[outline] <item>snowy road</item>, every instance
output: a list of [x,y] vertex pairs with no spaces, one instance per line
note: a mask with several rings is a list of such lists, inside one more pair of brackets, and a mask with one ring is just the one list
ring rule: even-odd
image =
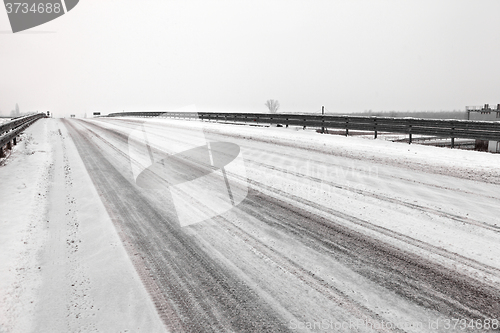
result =
[[[325,135],[291,129],[254,127],[159,119],[48,120],[73,142],[135,268],[168,332],[202,332],[211,331],[244,332],[331,331],[388,332],[392,331],[429,332],[478,331],[456,320],[467,318],[467,324],[489,321],[490,326],[500,319],[500,175],[498,155]],[[152,161],[156,150],[174,145],[190,146],[196,131],[203,131],[207,142],[229,142],[239,146],[245,169],[245,177],[228,173],[231,186],[247,187],[246,198],[234,207],[208,220],[183,226],[173,190],[142,188],[136,184],[134,151],[142,150],[141,142],[131,138],[138,127],[157,137],[148,142]],[[211,186],[208,180],[197,185]]]
[[[431,169],[416,170],[389,162],[367,161],[334,153],[326,154],[320,149],[304,149],[300,143],[279,144],[259,135],[263,128],[241,134],[231,125],[203,124],[205,135],[208,141],[228,141],[238,144],[244,157],[249,187],[247,198],[235,208],[208,221],[181,228],[167,193],[137,188],[130,176],[129,146],[128,134],[144,120],[65,121],[94,183],[120,231],[129,253],[168,328],[174,331],[226,330],[231,331],[286,331],[320,322],[325,327],[365,319],[364,326],[383,327],[381,321],[408,325],[455,318],[496,319],[500,318],[500,239],[498,222],[500,197],[498,186],[440,174]],[[152,130],[160,129],[166,140],[191,137],[193,123],[181,121],[152,122],[143,125]]]

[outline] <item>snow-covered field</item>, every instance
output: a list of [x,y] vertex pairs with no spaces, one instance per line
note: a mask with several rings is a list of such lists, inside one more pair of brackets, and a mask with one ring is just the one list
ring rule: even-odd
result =
[[[308,325],[321,322],[326,331],[356,331],[339,325],[365,319],[365,324],[356,326],[358,332],[393,331],[382,322],[405,324],[404,332],[476,331],[446,328],[446,320],[466,318],[500,320],[500,155],[354,137],[324,135],[297,128],[258,127],[163,119],[104,118],[84,120],[41,119],[28,129],[0,171],[1,192],[0,203],[0,332],[51,332],[96,331],[102,332],[221,331],[309,331]],[[247,187],[246,198],[235,207],[208,220],[185,227],[179,226],[179,208],[173,191],[139,189],[134,165],[142,165],[140,153],[156,162],[164,155],[199,145],[204,136],[208,142],[229,142],[239,145],[246,174],[228,169],[224,178],[234,189]],[[205,191],[213,184],[206,180],[192,197],[200,211],[215,210],[216,200]],[[139,128],[147,131],[148,150],[142,149],[140,136],[131,135]],[[179,197],[195,189],[184,186]]]

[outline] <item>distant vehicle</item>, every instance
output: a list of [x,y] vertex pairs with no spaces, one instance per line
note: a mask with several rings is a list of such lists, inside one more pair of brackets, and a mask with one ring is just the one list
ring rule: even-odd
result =
[[75,118],[75,115],[73,114],[70,115],[71,118]]
[[93,112],[93,116],[99,116],[102,114],[99,112]]

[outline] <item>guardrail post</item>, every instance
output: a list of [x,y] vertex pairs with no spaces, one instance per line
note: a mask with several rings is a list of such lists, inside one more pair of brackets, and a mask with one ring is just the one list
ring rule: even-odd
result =
[[[306,125],[303,125],[303,130],[307,129],[306,128]],[[307,120],[306,117],[305,119],[304,117],[304,124]]]
[[16,145],[17,145],[17,139],[15,136],[13,139],[13,144]]
[[348,125],[349,123],[349,119],[348,117],[344,118],[346,119],[345,123],[346,131],[345,136],[347,137],[349,133]]
[[451,129],[451,135],[452,133],[451,142],[451,149],[455,148],[454,147],[455,142],[454,133],[455,128],[454,125]]
[[286,121],[286,128],[288,128],[289,124],[288,125],[288,120],[289,120],[287,116]]
[[6,156],[4,154],[3,147],[0,147],[0,158]]
[[6,148],[7,146],[7,149],[11,150],[12,148],[12,141],[10,141],[8,142]]
[[408,126],[409,142],[410,145],[412,142],[412,126],[411,121],[409,118],[407,121]]
[[378,135],[377,128],[377,120],[375,117],[374,122],[374,139],[377,139],[377,133]]

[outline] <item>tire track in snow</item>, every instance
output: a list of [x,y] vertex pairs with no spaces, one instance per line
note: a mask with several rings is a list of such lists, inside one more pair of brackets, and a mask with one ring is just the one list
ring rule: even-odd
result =
[[[132,243],[136,252],[128,254],[132,257],[139,252],[144,266],[136,267],[149,290],[159,312],[163,315],[168,328],[175,331],[197,332],[222,331],[232,332],[263,331],[284,332],[288,330],[271,307],[257,297],[254,292],[228,270],[211,259],[177,226],[173,216],[166,215],[152,206],[140,191],[121,175],[87,136],[88,131],[73,122],[65,121],[70,133],[91,176],[114,220],[128,237],[127,241]],[[164,305],[173,310],[165,317]]]
[[487,223],[469,218],[464,218],[458,215],[449,213],[436,209],[394,198],[381,194],[359,189],[329,180],[324,180],[316,177],[310,176],[295,172],[290,171],[283,168],[277,167],[268,164],[250,160],[246,160],[245,162],[251,164],[266,168],[266,169],[278,172],[313,181],[319,184],[323,183],[335,188],[364,196],[371,197],[383,201],[410,208],[415,210],[432,214],[450,219],[462,223],[472,225],[498,233],[500,233],[500,225],[498,226],[491,225]]
[[[389,237],[403,240],[432,253],[437,253],[460,263],[491,274],[496,273],[496,269],[418,241],[371,224],[367,221],[325,207],[254,181],[248,181],[255,186],[256,191],[265,190],[278,195],[282,198],[288,198],[289,202],[282,201],[267,194],[259,193],[260,199],[254,201],[254,205],[240,205],[239,208],[260,220],[270,222],[273,227],[277,227],[291,234],[296,238],[302,239],[310,246],[322,245],[324,252],[347,264],[360,274],[388,288],[418,304],[451,316],[492,318],[500,316],[500,294],[498,288],[467,276],[456,270],[452,270],[415,254],[390,245],[346,226],[339,219],[388,234]],[[297,207],[293,202],[301,203],[332,215],[333,219],[328,219]],[[289,218],[280,220],[275,218],[280,213],[288,212]],[[265,207],[260,203],[266,202]]]

